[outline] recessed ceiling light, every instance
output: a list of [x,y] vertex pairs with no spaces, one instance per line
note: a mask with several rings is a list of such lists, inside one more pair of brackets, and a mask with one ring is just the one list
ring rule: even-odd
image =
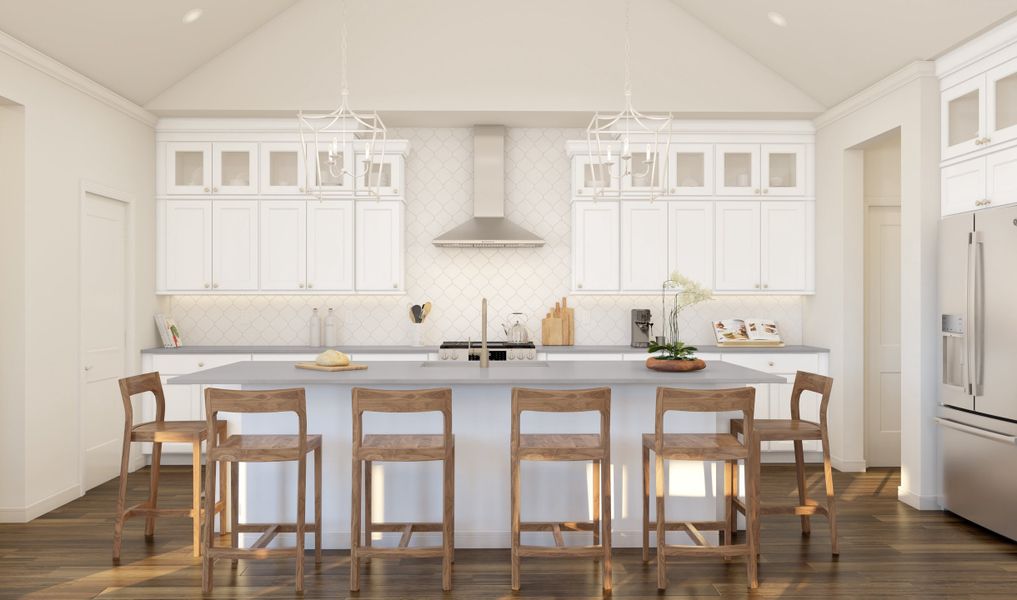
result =
[[787,27],[787,21],[785,17],[779,12],[772,11],[767,13],[767,16],[770,22],[777,26],[782,27]]
[[203,14],[203,9],[199,8],[195,8],[188,10],[183,16],[181,21],[185,24],[189,24],[193,23],[199,19]]

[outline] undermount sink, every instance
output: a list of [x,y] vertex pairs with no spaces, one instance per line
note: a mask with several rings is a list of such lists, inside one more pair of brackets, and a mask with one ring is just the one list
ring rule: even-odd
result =
[[[489,361],[490,368],[516,367],[514,368],[539,367],[547,367],[549,363],[545,361]],[[428,361],[421,363],[421,367],[447,367],[480,368],[478,361]]]

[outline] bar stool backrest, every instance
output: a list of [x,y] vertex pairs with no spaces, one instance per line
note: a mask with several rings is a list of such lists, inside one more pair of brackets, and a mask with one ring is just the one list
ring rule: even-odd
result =
[[452,437],[452,388],[437,388],[417,390],[383,390],[364,388],[353,388],[352,393],[353,421],[353,443],[355,449],[359,449],[363,441],[363,413],[368,412],[403,413],[440,412],[443,417],[443,437],[448,448]]
[[156,402],[155,421],[164,421],[165,415],[165,398],[160,375],[157,371],[120,379],[119,382],[124,408],[126,427],[129,432],[133,425],[133,406],[131,400],[132,396],[148,392],[152,393],[155,397]]
[[755,388],[750,387],[710,390],[657,387],[655,427],[655,445],[657,454],[663,452],[663,427],[665,414],[670,411],[683,412],[729,412],[740,411],[743,415],[743,428],[746,446],[751,447],[751,437],[754,431],[753,424],[755,397]]
[[826,424],[828,407],[833,383],[833,379],[825,376],[802,371],[797,371],[791,396],[791,416],[793,420],[800,420],[800,404],[802,392],[807,391],[822,395],[819,414],[821,424]]
[[[215,431],[215,424],[219,413],[278,413],[291,412],[296,414],[298,422],[299,456],[304,456],[307,451],[307,427],[305,390],[301,388],[259,391],[221,389],[217,388],[205,388],[205,401],[206,415],[209,431]],[[215,437],[210,435],[207,441],[209,449],[215,448],[217,444]]]
[[611,391],[609,387],[587,389],[565,390],[555,390],[520,388],[512,388],[512,446],[518,448],[520,440],[520,414],[527,411],[540,412],[600,412],[600,429],[601,443],[606,446],[610,439],[610,411]]

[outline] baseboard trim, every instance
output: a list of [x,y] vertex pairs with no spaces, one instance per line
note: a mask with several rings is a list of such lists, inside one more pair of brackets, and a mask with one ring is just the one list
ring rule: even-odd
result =
[[918,510],[923,511],[942,510],[940,497],[937,495],[922,495],[916,494],[903,488],[903,486],[898,486],[898,500]]
[[81,493],[80,486],[74,485],[25,507],[0,508],[0,523],[23,523],[28,522],[80,497]]
[[865,472],[867,468],[866,460],[852,460],[840,458],[835,456],[831,456],[831,465],[837,470],[843,472]]

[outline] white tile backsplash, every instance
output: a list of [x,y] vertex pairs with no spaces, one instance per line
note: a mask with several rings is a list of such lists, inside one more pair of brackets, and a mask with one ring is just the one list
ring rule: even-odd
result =
[[[310,314],[314,306],[323,314],[332,306],[340,316],[340,344],[408,344],[414,338],[407,307],[430,300],[434,306],[422,332],[424,344],[436,344],[444,339],[479,338],[480,298],[488,297],[491,339],[500,339],[502,317],[515,310],[528,313],[530,332],[539,340],[540,317],[570,288],[570,168],[564,142],[586,136],[580,129],[508,128],[506,143],[506,216],[547,240],[543,248],[511,249],[436,248],[430,240],[472,216],[472,136],[469,128],[408,128],[389,131],[391,138],[409,139],[412,150],[406,162],[406,296],[174,296],[169,299],[169,312],[177,322],[187,345],[298,345],[308,343]],[[756,317],[776,319],[788,344],[802,342],[802,300],[796,296],[724,296],[683,312],[682,338],[691,343],[709,343],[714,339],[708,321],[721,318]],[[568,299],[576,311],[576,344],[628,344],[631,308],[651,308],[655,322],[660,322],[660,296],[573,296]]]

